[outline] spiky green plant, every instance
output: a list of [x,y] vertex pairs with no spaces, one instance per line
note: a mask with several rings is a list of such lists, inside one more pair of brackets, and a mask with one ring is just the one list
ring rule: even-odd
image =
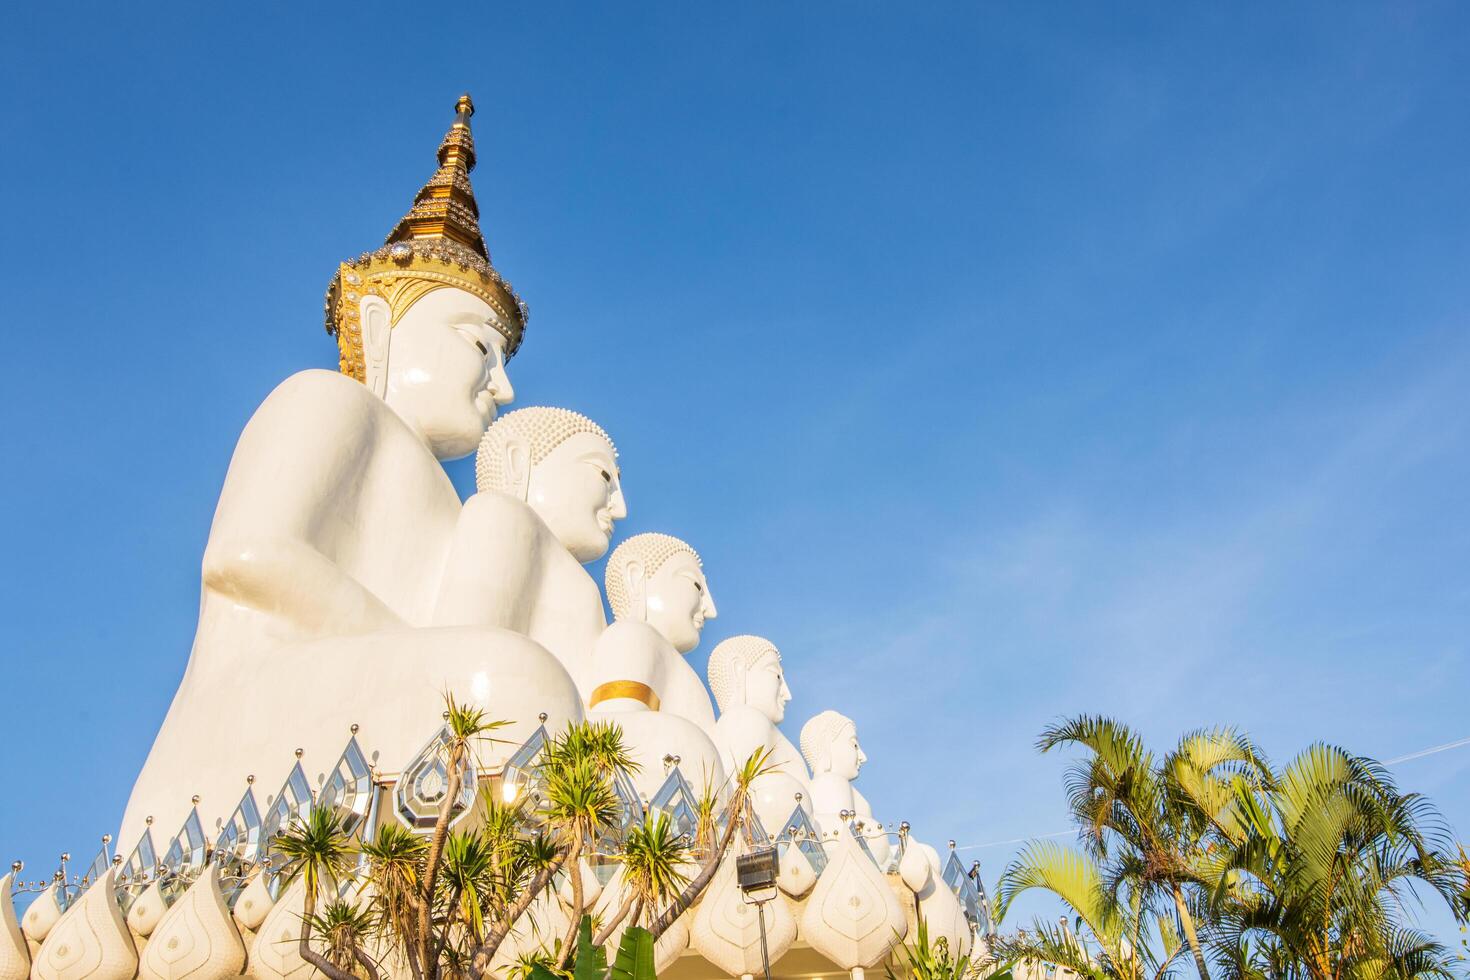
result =
[[687,883],[682,891],[655,918],[648,930],[655,941],[686,911],[708,886],[735,837],[736,833],[746,827],[750,811],[746,805],[753,783],[761,777],[780,768],[772,761],[773,753],[768,747],[752,752],[733,775],[733,785],[729,802],[729,819],[715,847],[706,858],[698,873]]
[[324,887],[337,885],[351,866],[354,853],[341,816],[335,809],[319,808],[310,811],[305,819],[294,821],[273,843],[274,851],[285,861],[281,872],[287,884],[301,878],[304,891],[304,904],[298,943],[299,956],[333,980],[353,980],[353,974],[339,967],[311,947],[311,937],[317,901]]
[[649,816],[641,823],[629,829],[623,841],[620,858],[627,895],[619,909],[598,934],[596,943],[604,943],[625,920],[637,926],[644,910],[658,910],[689,881],[682,868],[688,860],[690,847],[687,841],[675,833],[667,813],[660,812]]
[[395,943],[414,958],[414,975],[422,975],[413,941],[417,924],[420,893],[427,842],[393,820],[379,827],[375,836],[361,845],[361,850],[368,863],[368,879],[372,888],[372,900],[377,909],[383,927]]
[[311,916],[311,928],[320,938],[326,959],[344,973],[353,974],[360,968],[367,980],[378,980],[379,974],[378,966],[364,950],[377,933],[380,920],[379,914],[368,905],[350,902],[344,899],[334,899],[319,912]]
[[887,980],[978,980],[982,973],[981,965],[966,955],[956,955],[951,952],[946,937],[931,938],[926,921],[920,914],[914,932],[905,942],[899,945],[885,969]]

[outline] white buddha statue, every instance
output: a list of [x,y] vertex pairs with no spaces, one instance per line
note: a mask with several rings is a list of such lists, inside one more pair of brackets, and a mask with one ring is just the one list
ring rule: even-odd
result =
[[606,555],[615,522],[628,515],[612,440],[595,422],[577,413],[561,408],[535,407],[516,410],[496,420],[485,433],[476,459],[477,492],[468,499],[461,510],[441,579],[434,624],[502,627],[526,635],[555,654],[574,678],[579,676],[606,625],[600,589],[582,566]]
[[825,834],[844,821],[842,814],[848,814],[847,820],[862,824],[861,834],[880,866],[885,865],[891,855],[891,847],[880,825],[874,819],[870,804],[852,784],[867,758],[860,746],[855,721],[833,710],[826,710],[811,719],[803,727],[800,735],[801,751],[812,772],[811,787],[812,806],[819,829]]
[[679,758],[682,771],[698,791],[702,780],[711,779],[718,786],[725,770],[710,735],[714,728],[714,713],[705,688],[683,656],[697,646],[704,623],[718,615],[697,553],[687,543],[665,534],[645,533],[626,539],[611,553],[605,572],[607,595],[615,620],[600,636],[579,683],[594,716],[615,720],[622,726],[642,771],[635,780],[641,793],[655,792],[662,780],[665,758]]
[[462,505],[440,462],[472,452],[499,408],[514,396],[505,368],[524,335],[525,307],[490,265],[468,176],[475,160],[467,95],[438,151],[440,166],[381,249],[340,265],[327,295],[327,329],[338,338],[340,373],[309,369],[287,379],[261,404],[240,438],[225,479],[204,556],[199,624],[185,675],[129,801],[119,840],[136,840],[150,814],[169,825],[197,792],[205,825],[229,814],[243,775],[288,769],[296,746],[325,765],[336,757],[351,722],[362,724],[364,745],[381,750],[380,768],[393,772],[432,733],[446,688],[531,731],[541,710],[558,722],[582,712],[571,678],[542,646],[503,630],[428,630]]
[[710,655],[707,676],[720,712],[713,737],[729,772],[755,752],[768,749],[775,771],[760,777],[752,787],[754,805],[761,822],[771,835],[779,834],[800,801],[803,809],[810,810],[809,774],[799,751],[777,727],[784,718],[791,694],[786,684],[779,650],[768,639],[745,634],[721,641]]

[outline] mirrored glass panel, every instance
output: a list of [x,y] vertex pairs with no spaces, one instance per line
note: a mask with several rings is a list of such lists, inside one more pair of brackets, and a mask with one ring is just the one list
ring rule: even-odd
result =
[[214,846],[215,860],[221,864],[221,889],[228,905],[232,907],[235,899],[243,888],[261,853],[262,823],[252,790],[248,787],[229,820],[222,825]]
[[697,840],[698,826],[698,799],[678,766],[673,766],[666,779],[649,803],[648,810],[650,815],[661,813],[667,814],[673,833],[678,836],[688,836],[691,841]]
[[151,835],[151,830],[145,830],[126,861],[120,867],[114,880],[117,898],[124,915],[126,915],[134,901],[138,898],[154,879],[158,863]]
[[313,803],[310,785],[299,761],[293,766],[279,792],[268,800],[261,831],[262,860],[269,862],[267,870],[269,891],[273,898],[279,897],[281,881],[280,873],[285,861],[272,847],[273,840],[293,823],[309,816]]
[[618,805],[618,816],[606,827],[596,843],[595,851],[599,854],[611,856],[620,853],[622,843],[629,828],[640,824],[644,818],[644,809],[640,798],[628,775],[620,770],[614,774],[613,789]]
[[508,804],[524,803],[529,825],[539,823],[533,816],[541,804],[544,793],[544,782],[541,769],[541,758],[549,738],[545,726],[540,726],[507,761],[502,770],[500,789],[502,801]]
[[166,904],[170,904],[191,884],[205,864],[207,852],[207,842],[197,809],[193,809],[183,825],[168,846],[160,865],[160,892]]
[[979,924],[983,918],[979,889],[969,875],[955,852],[951,851],[945,865],[942,877],[947,886],[952,890],[963,906],[967,918],[973,924]]
[[[450,789],[448,770],[448,748],[451,743],[451,731],[444,725],[426,744],[406,767],[395,788],[394,809],[399,820],[414,831],[426,832],[431,831],[437,820],[440,806]],[[467,754],[459,769],[461,788],[451,808],[451,826],[463,819],[473,806],[478,786],[475,770]]]
[[344,820],[344,832],[351,836],[361,828],[369,811],[372,798],[372,770],[354,735],[349,741],[321,792],[317,805],[336,809]]
[[814,825],[801,806],[797,805],[785,822],[784,826],[776,839],[778,845],[797,846],[807,859],[815,873],[819,876],[826,867],[827,858]]

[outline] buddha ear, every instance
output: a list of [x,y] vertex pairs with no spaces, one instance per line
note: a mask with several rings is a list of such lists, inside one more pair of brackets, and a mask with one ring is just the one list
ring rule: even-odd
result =
[[505,491],[518,500],[524,501],[528,499],[529,480],[531,468],[529,442],[523,435],[508,435],[503,445],[506,479],[507,484]]
[[391,325],[391,310],[386,301],[377,296],[367,295],[361,299],[359,309],[366,384],[380,399],[386,396]]
[[623,569],[630,609],[634,619],[641,622],[647,622],[647,582],[645,565],[640,561],[635,559],[627,562]]
[[746,701],[748,666],[742,659],[735,659],[732,672],[732,705],[744,705]]

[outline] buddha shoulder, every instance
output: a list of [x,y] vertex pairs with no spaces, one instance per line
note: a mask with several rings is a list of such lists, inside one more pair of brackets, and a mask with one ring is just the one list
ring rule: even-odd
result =
[[657,655],[666,649],[676,655],[668,641],[649,623],[633,620],[617,620],[607,627],[597,641],[597,655],[621,653],[648,652]]
[[458,516],[454,553],[513,555],[522,561],[540,565],[554,539],[549,529],[533,509],[526,503],[499,491],[480,491],[466,499]]
[[285,427],[305,433],[310,432],[338,437],[348,431],[366,426],[375,427],[379,419],[392,413],[385,403],[360,383],[339,373],[322,369],[308,369],[292,375],[283,381],[267,396],[248,423],[245,435],[249,437],[252,429]]
[[721,713],[715,724],[716,741],[733,749],[748,751],[757,747],[775,748],[778,731],[768,717],[756,708],[744,704],[732,705]]
[[659,632],[648,624],[636,621],[620,620],[608,626],[599,636],[587,665],[585,674],[588,690],[606,681],[634,681],[652,686],[661,692],[665,675],[665,659],[678,656]]

